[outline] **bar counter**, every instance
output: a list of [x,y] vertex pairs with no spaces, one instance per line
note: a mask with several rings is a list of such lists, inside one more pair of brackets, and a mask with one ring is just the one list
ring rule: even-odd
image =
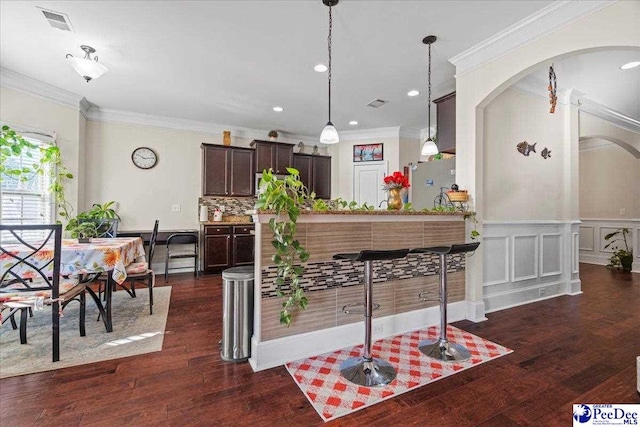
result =
[[[467,234],[462,212],[437,214],[429,212],[359,211],[338,211],[316,212],[305,211],[298,217],[296,238],[310,255],[301,282],[309,301],[307,309],[295,312],[293,324],[288,327],[278,322],[283,300],[276,295],[275,281],[277,266],[270,260],[275,251],[271,243],[273,235],[267,222],[274,216],[268,212],[253,213],[255,236],[254,333],[252,343],[251,367],[256,371],[270,368],[293,360],[363,343],[363,315],[343,314],[342,306],[363,301],[363,263],[332,259],[334,254],[373,249],[394,249],[423,247],[465,242]],[[438,283],[437,267],[438,257],[425,254],[411,254],[404,259],[374,262],[374,302],[380,304],[380,309],[374,312],[374,340],[384,337],[436,324],[439,318],[437,295]],[[452,256],[448,265],[449,321],[465,319],[465,255]],[[417,294],[426,291],[433,294],[433,301],[422,302]]]

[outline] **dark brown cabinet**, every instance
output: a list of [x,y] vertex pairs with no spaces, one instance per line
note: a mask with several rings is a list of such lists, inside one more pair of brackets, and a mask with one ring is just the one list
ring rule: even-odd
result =
[[228,267],[231,263],[232,259],[231,254],[231,227],[227,226],[205,226],[204,229],[204,271],[210,271]]
[[293,166],[293,145],[289,144],[273,142],[255,140],[251,143],[255,146],[255,152],[256,172],[260,173],[271,168],[275,174],[287,174],[286,168]]
[[226,268],[241,265],[248,265],[254,263],[254,243],[255,237],[250,232],[255,229],[253,225],[242,226],[210,225],[205,225],[203,233],[204,239],[203,252],[203,262],[204,270],[208,272],[219,272]]
[[327,199],[331,199],[331,157],[327,156],[322,156],[303,154],[294,154],[293,165],[300,173],[300,179],[310,191],[314,191],[317,198]]
[[253,195],[254,171],[254,150],[245,148],[223,146],[207,144],[202,144],[202,194],[205,196],[233,196],[240,197]]
[[437,105],[437,145],[440,152],[446,153],[455,154],[456,142],[456,101],[455,92],[454,92],[432,101]]

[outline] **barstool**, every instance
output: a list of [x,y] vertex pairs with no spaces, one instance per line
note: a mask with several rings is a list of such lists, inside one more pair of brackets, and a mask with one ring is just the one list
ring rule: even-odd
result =
[[396,370],[391,364],[384,360],[372,357],[371,353],[373,301],[372,303],[373,286],[372,261],[389,260],[404,258],[409,252],[408,248],[398,250],[364,250],[358,253],[335,254],[333,259],[340,259],[364,262],[364,304],[365,338],[363,356],[349,358],[340,365],[341,375],[354,384],[371,387],[385,385],[393,381],[396,376]]
[[419,342],[419,350],[424,354],[430,357],[446,362],[456,362],[465,361],[471,358],[470,352],[462,345],[455,343],[450,343],[447,338],[447,271],[446,256],[453,254],[464,253],[474,251],[479,247],[479,241],[474,243],[456,244],[449,246],[441,246],[411,249],[410,253],[420,253],[435,254],[439,255],[439,277],[440,281],[439,296],[441,316],[440,321],[440,334],[439,339],[435,341],[429,340],[423,340]]

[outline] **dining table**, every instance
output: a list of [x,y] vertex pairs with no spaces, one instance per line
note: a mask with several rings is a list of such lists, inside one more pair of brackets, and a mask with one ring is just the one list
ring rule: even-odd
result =
[[[112,291],[116,284],[122,284],[127,278],[126,266],[134,262],[143,262],[146,258],[142,239],[138,237],[119,237],[115,238],[94,238],[88,243],[79,243],[77,239],[62,239],[61,246],[61,254],[60,275],[67,277],[76,277],[85,282],[91,282],[101,278],[106,278],[105,295],[105,300],[103,305],[100,296],[88,285],[87,290],[98,307],[107,332],[113,332],[112,307]],[[35,272],[34,268],[42,268],[45,273],[48,269],[53,271],[53,264],[44,267],[48,262],[48,256],[30,258],[32,267],[23,263],[15,273],[26,279]],[[34,251],[27,246],[19,243],[12,244],[3,244],[4,249],[19,256],[24,254],[25,256]],[[53,250],[53,242],[42,246],[39,250],[45,253]]]

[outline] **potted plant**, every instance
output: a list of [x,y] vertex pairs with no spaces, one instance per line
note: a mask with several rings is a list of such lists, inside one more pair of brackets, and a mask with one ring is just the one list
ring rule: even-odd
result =
[[120,220],[119,216],[113,208],[115,201],[111,201],[103,204],[93,204],[91,209],[87,211],[79,213],[77,217],[70,219],[65,229],[66,230],[71,232],[71,237],[75,238],[80,226],[87,223],[93,224],[96,231],[95,234],[88,237],[95,237],[102,234],[110,228],[111,224],[106,222],[102,225],[101,220]]
[[78,224],[71,228],[67,227],[67,230],[71,230],[71,238],[78,238],[78,243],[90,243],[92,238],[98,236],[98,228],[95,222],[83,222]]
[[275,130],[271,130],[268,134],[269,139],[272,141],[276,141],[278,137],[278,132]]
[[[629,228],[619,228],[613,232],[606,235],[604,240],[611,241],[603,248],[606,249],[610,247],[613,249],[613,253],[606,268],[614,268],[621,269],[624,271],[631,271],[633,262],[633,249],[629,249],[629,246],[627,242],[627,235],[629,232]],[[624,244],[624,248],[620,248],[617,242],[621,242]]]
[[402,191],[405,189],[410,187],[409,178],[398,171],[397,171],[390,175],[384,177],[382,189],[388,192],[388,201],[387,206],[389,210],[399,210],[403,208]]
[[308,301],[300,284],[300,279],[304,272],[303,264],[309,259],[309,255],[296,238],[296,223],[305,201],[311,198],[308,194],[308,190],[300,180],[299,171],[293,168],[287,168],[288,175],[282,181],[275,177],[271,169],[263,173],[260,183],[260,192],[255,207],[259,210],[272,210],[276,217],[270,219],[269,227],[273,233],[272,244],[276,250],[271,259],[277,267],[277,277],[275,281],[278,296],[285,298],[280,315],[280,323],[289,326],[293,321],[293,314],[298,308],[306,309]]

